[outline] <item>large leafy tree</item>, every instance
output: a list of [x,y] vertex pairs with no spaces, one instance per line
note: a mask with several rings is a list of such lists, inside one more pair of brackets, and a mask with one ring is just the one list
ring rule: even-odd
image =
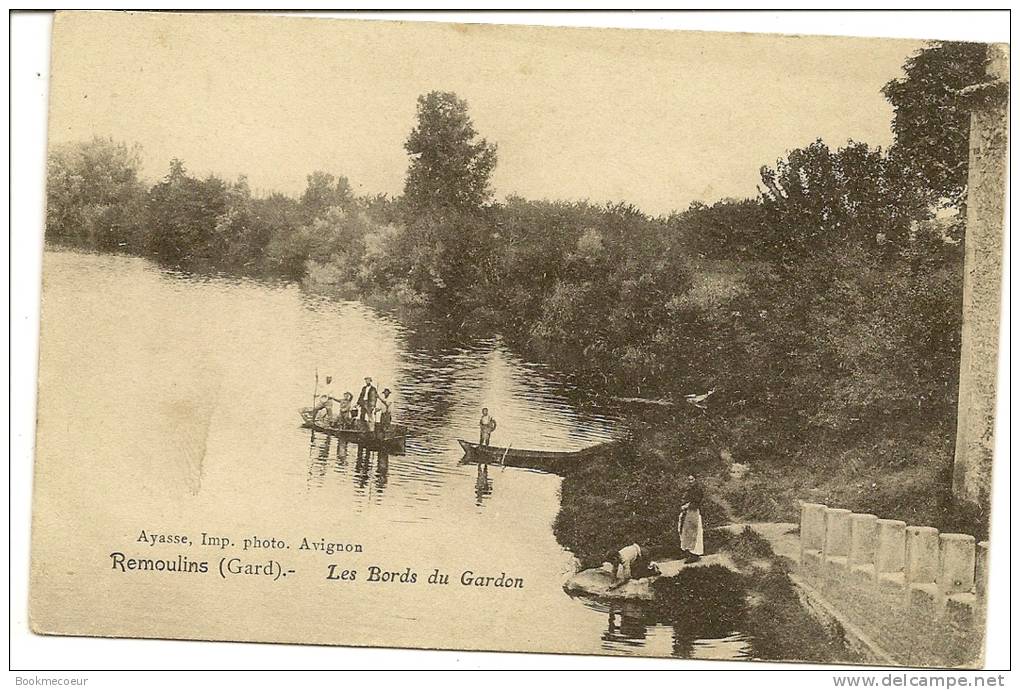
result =
[[274,194],[264,199],[253,198],[246,176],[241,175],[237,181],[226,188],[225,201],[225,210],[217,219],[212,237],[210,238],[212,257],[218,264],[236,270],[252,271],[261,269],[265,264],[265,249],[275,234],[283,233],[296,222],[295,202],[279,194]]
[[191,259],[218,259],[217,223],[228,207],[227,185],[214,175],[202,180],[188,175],[182,162],[175,158],[171,163],[168,175],[150,191],[145,217],[147,229],[147,249],[165,261],[183,261]]
[[933,203],[944,200],[950,205],[959,206],[963,203],[967,181],[969,126],[969,111],[959,95],[959,90],[986,80],[987,49],[983,44],[956,42],[934,42],[912,55],[904,65],[904,77],[887,82],[882,91],[894,108],[892,127],[895,138],[894,148],[928,192]]
[[761,196],[768,220],[763,237],[766,244],[766,254],[783,262],[794,260],[806,254],[840,245],[857,244],[872,248],[879,255],[891,256],[910,240],[912,224],[929,216],[923,193],[907,178],[899,161],[866,144],[853,142],[834,151],[818,139],[807,147],[793,150],[773,167],[763,166],[760,172],[763,185]]
[[439,311],[450,316],[479,305],[478,291],[487,246],[491,245],[494,233],[484,210],[491,198],[490,177],[496,163],[496,147],[479,136],[468,114],[467,103],[453,93],[434,91],[419,97],[417,107],[417,122],[405,143],[410,162],[405,181],[404,206],[407,224],[415,243],[410,249],[410,287],[426,297]]
[[417,121],[404,145],[411,160],[406,176],[404,194],[406,202],[415,209],[452,209],[462,211],[477,210],[491,199],[490,176],[496,164],[496,147],[479,137],[469,116],[467,103],[451,92],[434,91],[419,97],[417,104]]
[[47,239],[105,249],[135,250],[139,249],[141,228],[138,221],[145,198],[145,187],[139,178],[140,152],[138,148],[97,137],[89,141],[54,145],[48,157],[47,180]]

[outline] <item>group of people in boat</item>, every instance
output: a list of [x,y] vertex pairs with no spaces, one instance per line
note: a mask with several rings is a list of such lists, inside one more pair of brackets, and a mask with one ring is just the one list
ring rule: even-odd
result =
[[348,390],[341,395],[334,385],[332,376],[325,376],[325,390],[317,392],[315,406],[302,409],[302,416],[309,422],[336,429],[365,430],[386,433],[395,416],[391,390],[385,387],[380,394],[370,377],[366,377],[357,399]]
[[[680,557],[686,562],[697,562],[704,554],[704,532],[701,511],[704,495],[703,487],[694,475],[690,474],[686,478],[681,496],[681,503],[677,525],[680,551]],[[652,560],[650,550],[645,546],[633,543],[617,551],[606,554],[605,560],[612,568],[614,587],[621,586],[631,579],[637,579],[661,574],[658,564]]]

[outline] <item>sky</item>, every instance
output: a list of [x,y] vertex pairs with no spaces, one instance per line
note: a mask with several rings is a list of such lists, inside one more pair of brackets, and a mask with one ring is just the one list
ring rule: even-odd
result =
[[254,191],[299,194],[310,171],[320,170],[347,176],[358,193],[400,194],[407,165],[403,144],[415,121],[416,97],[432,90],[452,91],[467,101],[477,132],[498,146],[498,164],[491,180],[497,200],[513,194],[528,198],[629,202],[652,214],[757,193],[759,168],[820,137],[833,147],[852,139],[888,147],[892,110],[879,92],[884,83],[901,75],[903,61],[922,44],[913,40],[794,37],[758,34],[520,27],[251,16],[92,13],[58,16],[54,27],[49,138],[51,143],[106,137],[142,146],[143,176],[152,182],[165,175],[170,159],[180,157],[193,175],[247,176]]

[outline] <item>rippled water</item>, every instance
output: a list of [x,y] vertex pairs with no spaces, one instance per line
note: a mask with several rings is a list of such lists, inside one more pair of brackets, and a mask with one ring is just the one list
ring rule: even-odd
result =
[[[614,437],[613,417],[576,410],[562,381],[541,365],[522,361],[495,338],[464,343],[455,335],[416,332],[360,304],[309,297],[292,284],[190,274],[162,269],[144,259],[47,251],[45,258],[38,453],[50,470],[37,477],[37,497],[60,501],[67,511],[42,518],[36,545],[63,544],[60,561],[34,563],[35,572],[69,567],[83,577],[41,579],[36,590],[66,603],[68,619],[82,629],[115,615],[124,634],[144,634],[149,621],[158,621],[167,636],[422,646],[740,658],[751,654],[747,639],[735,631],[712,629],[710,611],[684,627],[658,624],[641,606],[610,607],[564,594],[561,583],[577,568],[574,557],[557,543],[551,530],[559,505],[559,477],[523,470],[462,464],[457,438],[476,439],[480,407],[488,407],[500,424],[491,442],[518,448],[577,449]],[[129,546],[140,528],[280,537],[292,542],[305,536],[365,546],[355,564],[452,572],[511,573],[527,582],[523,594],[449,589],[382,588],[281,590],[279,585],[253,585],[250,610],[204,586],[175,591],[172,604],[143,581],[135,580],[114,604],[101,604],[79,594],[113,580],[102,555],[76,548],[76,540],[59,541],[69,531],[119,547]],[[298,409],[311,403],[318,371],[319,387],[330,374],[336,392],[349,391],[356,397],[364,375],[394,391],[395,420],[412,428],[405,455],[382,455],[299,429]],[[322,560],[298,560],[301,572],[316,573]]]

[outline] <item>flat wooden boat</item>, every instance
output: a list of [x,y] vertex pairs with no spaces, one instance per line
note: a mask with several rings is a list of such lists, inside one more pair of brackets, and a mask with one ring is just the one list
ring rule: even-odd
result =
[[606,442],[575,451],[559,451],[518,449],[511,447],[483,446],[461,439],[457,439],[465,454],[462,462],[476,464],[502,464],[506,466],[537,470],[551,473],[562,474],[576,467],[580,463],[613,445],[613,442]]
[[398,454],[403,454],[405,449],[405,442],[408,434],[407,428],[401,425],[390,424],[384,433],[378,427],[374,430],[368,430],[366,426],[360,423],[349,428],[326,426],[319,422],[307,422],[302,423],[301,428],[308,429],[316,433],[326,434],[347,442],[354,443],[369,449],[389,451]]

